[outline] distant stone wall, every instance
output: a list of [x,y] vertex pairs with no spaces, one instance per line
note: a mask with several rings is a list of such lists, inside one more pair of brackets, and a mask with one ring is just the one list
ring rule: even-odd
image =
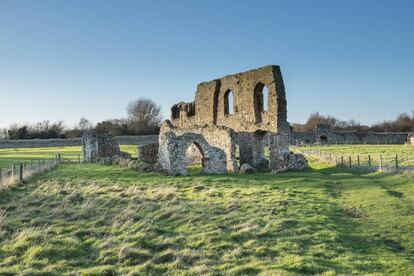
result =
[[143,135],[141,136],[118,136],[115,138],[118,144],[121,145],[142,145],[149,144],[158,143],[158,135]]
[[291,132],[290,135],[289,140],[290,144],[295,144],[293,145],[302,144],[313,144],[316,142],[315,138],[315,134],[312,132]]
[[[325,143],[330,144],[403,144],[407,143],[409,133],[405,132],[369,132],[365,135],[358,135],[356,131],[329,131]],[[299,144],[309,144],[322,143],[321,138],[315,133],[311,132],[303,133],[291,132],[289,142],[294,145]]]
[[[15,148],[28,148],[51,147],[79,146],[82,146],[82,138],[75,138],[73,139],[41,139],[19,140],[0,140],[0,149]],[[142,136],[118,136],[115,138],[118,144],[123,145],[142,145],[147,144],[154,143],[158,142],[158,135],[146,135]]]

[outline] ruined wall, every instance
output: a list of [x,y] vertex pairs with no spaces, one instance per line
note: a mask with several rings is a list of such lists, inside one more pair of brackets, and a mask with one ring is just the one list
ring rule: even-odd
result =
[[315,127],[315,142],[318,144],[325,144],[330,143],[331,139],[332,139],[331,134],[331,126],[328,124],[317,124]]
[[186,152],[189,147],[194,144],[197,146],[202,154],[202,169],[203,173],[218,174],[229,172],[234,172],[238,171],[236,156],[235,131],[225,127],[209,126],[197,127],[188,129],[186,128],[174,128],[168,119],[162,125],[159,138],[158,167],[163,171],[171,175],[186,175],[187,171],[186,167],[187,161]]
[[[206,126],[214,126],[225,127],[234,131],[238,135],[234,135],[234,142],[238,144],[240,155],[240,164],[248,163],[258,169],[269,169],[269,164],[276,164],[277,155],[288,153],[289,129],[287,121],[285,90],[282,76],[279,66],[272,65],[263,67],[245,72],[226,76],[222,78],[198,84],[194,102],[188,103],[178,103],[171,108],[171,124],[177,129],[184,129],[190,133],[195,129]],[[270,152],[270,160],[264,158],[264,145],[268,145],[272,148]]]
[[142,145],[138,145],[137,149],[138,159],[139,160],[143,162],[151,164],[155,164],[157,162],[158,148],[159,148],[158,141],[155,143],[146,144]]
[[[287,123],[285,90],[283,80],[279,66],[272,65],[241,73],[226,76],[220,79],[202,83],[198,85],[194,103],[180,103],[173,106],[171,112],[171,122],[175,127],[188,128],[198,125],[210,124],[220,126],[225,126],[233,129],[238,132],[270,131],[275,133],[287,131],[288,125]],[[228,101],[230,92],[233,96],[232,107]],[[264,95],[265,87],[268,89],[268,95]],[[265,104],[267,98],[267,106]]]
[[405,144],[407,140],[408,134],[409,133],[403,132],[386,132],[382,133],[376,132],[369,132],[367,136],[362,138],[362,143],[365,144]]
[[83,152],[84,162],[89,163],[98,162],[106,164],[113,164],[119,161],[119,159],[131,159],[130,155],[124,152],[121,152],[120,148],[114,137],[110,135],[98,135],[92,131],[87,131],[83,134],[82,141],[82,148]]
[[410,133],[408,136],[407,140],[407,144],[409,144],[414,145],[414,133]]
[[316,143],[316,137],[314,132],[290,132],[289,141],[290,144],[295,145],[308,144],[312,144]]

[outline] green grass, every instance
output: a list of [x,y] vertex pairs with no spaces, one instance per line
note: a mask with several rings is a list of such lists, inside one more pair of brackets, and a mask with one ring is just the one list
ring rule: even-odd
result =
[[310,171],[277,174],[263,173],[248,175],[231,174],[218,176],[196,175],[199,169],[192,167],[190,177],[169,177],[153,173],[140,173],[120,167],[91,164],[66,164],[24,184],[0,190],[0,273],[37,274],[45,273],[98,275],[107,274],[156,274],[218,275],[222,274],[237,275],[260,274],[269,275],[321,274],[325,275],[350,274],[388,274],[409,275],[414,273],[414,180],[403,175],[363,174],[338,168],[330,168],[322,164],[313,164]]
[[379,156],[382,155],[384,163],[384,165],[395,165],[395,156],[398,155],[399,164],[403,166],[414,166],[414,145],[322,145],[320,146],[309,146],[293,147],[294,149],[307,150],[317,150],[317,151],[330,153],[334,155],[340,156],[344,156],[346,162],[350,155],[355,164],[357,159],[357,155],[360,155],[360,159],[361,163],[366,164],[368,161],[368,155],[371,155],[372,160],[373,164],[378,165],[379,161]]
[[[78,162],[78,155],[82,156],[82,148],[79,146],[71,146],[67,147],[56,147],[34,148],[3,149],[0,149],[0,168],[5,169],[10,168],[12,164],[16,164],[22,162],[35,161],[39,160],[50,159],[60,153],[62,157],[74,161]],[[136,150],[136,146],[132,145],[121,145],[121,150],[127,152],[136,157],[137,153]]]

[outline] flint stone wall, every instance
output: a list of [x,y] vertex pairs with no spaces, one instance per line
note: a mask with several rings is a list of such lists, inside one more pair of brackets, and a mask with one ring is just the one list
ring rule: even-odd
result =
[[139,145],[137,148],[138,158],[138,160],[146,163],[155,164],[157,161],[158,152],[159,146],[158,142],[154,143],[151,143],[143,145]]
[[[239,144],[240,160],[241,164],[245,163],[253,166],[257,169],[277,169],[281,162],[276,162],[288,151],[289,131],[287,120],[285,89],[280,67],[275,65],[271,65],[227,76],[211,81],[200,83],[197,88],[194,102],[186,103],[181,102],[171,107],[171,119],[168,124],[175,129],[181,129],[185,132],[199,134],[199,126],[220,127],[233,131],[236,135],[231,134],[232,139],[231,143]],[[264,145],[270,145],[270,161],[264,157]],[[162,148],[161,141],[174,138],[160,136],[160,152],[168,152],[168,148]],[[159,163],[165,163],[166,157],[162,154],[158,156],[164,159]],[[234,171],[238,167],[231,165],[235,168],[227,171]],[[265,96],[267,100],[267,105],[265,105]],[[170,157],[169,161],[176,159]],[[219,149],[225,149],[219,145]]]
[[[15,148],[28,148],[51,147],[55,147],[78,146],[82,146],[82,138],[75,138],[71,139],[37,139],[5,140],[0,140],[0,149]],[[157,142],[158,140],[158,135],[144,135],[142,136],[119,136],[115,137],[116,141],[119,145],[142,145]]]
[[414,145],[414,133],[410,133],[408,136],[407,143],[408,144]]
[[[178,103],[171,108],[171,122],[174,127],[185,128],[190,128],[194,126],[207,124],[211,125],[224,126],[232,129],[237,132],[244,132],[267,131],[278,133],[288,131],[285,89],[280,67],[275,65],[271,65],[252,70],[222,77],[222,78],[206,82],[200,83],[197,88],[194,102],[188,103]],[[228,109],[227,95],[231,92],[233,95],[233,109],[231,113]],[[262,94],[265,86],[268,90],[268,95]],[[268,96],[267,106],[264,106],[264,97]]]
[[187,175],[186,163],[187,163],[186,151],[193,143],[197,146],[202,154],[202,172],[209,174],[223,174],[227,172],[234,172],[238,171],[236,156],[235,132],[231,129],[224,127],[210,126],[206,125],[189,129],[179,128],[174,128],[169,120],[165,120],[162,126],[159,139],[158,166],[161,170],[171,175]]
[[120,161],[119,159],[131,159],[130,155],[124,152],[121,152],[120,148],[116,141],[114,137],[110,135],[98,135],[93,132],[89,131],[84,133],[82,139],[84,162],[89,163],[96,162],[100,162],[106,164],[113,164]]

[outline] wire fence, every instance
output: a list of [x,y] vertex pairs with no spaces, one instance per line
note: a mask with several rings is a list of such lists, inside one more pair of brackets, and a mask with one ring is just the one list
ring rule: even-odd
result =
[[407,171],[414,172],[414,159],[412,165],[405,159],[402,161],[398,154],[391,155],[373,154],[335,154],[328,151],[321,151],[313,149],[303,149],[299,147],[295,147],[295,151],[303,154],[306,156],[310,156],[314,157],[319,161],[328,163],[338,167],[350,168],[367,170],[372,171],[399,172],[405,172]]
[[81,161],[80,155],[78,155],[78,160],[73,160],[62,157],[61,154],[58,154],[52,158],[47,159],[37,160],[23,161],[16,164],[12,164],[9,169],[0,169],[0,185],[6,186],[21,182],[31,177],[53,169],[63,163],[80,163]]

